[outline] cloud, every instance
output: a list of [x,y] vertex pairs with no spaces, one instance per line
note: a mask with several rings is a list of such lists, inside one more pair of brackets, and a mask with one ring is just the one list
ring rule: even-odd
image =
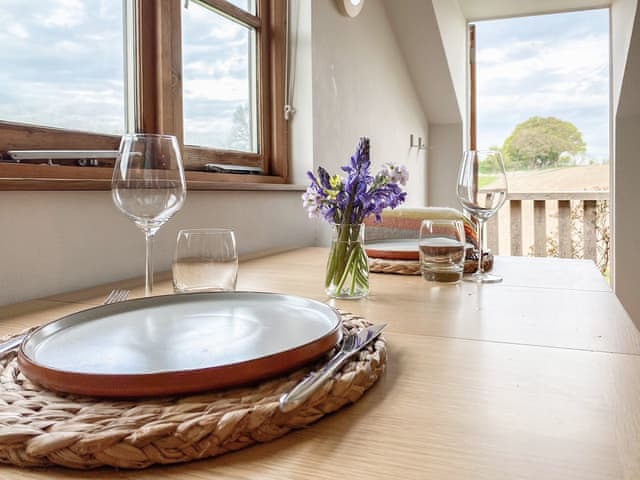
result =
[[248,60],[246,55],[244,56],[234,56],[218,60],[213,62],[209,62],[205,60],[199,59],[195,61],[187,62],[183,65],[184,74],[186,78],[201,80],[206,79],[206,77],[221,78],[231,78],[243,80],[247,83],[248,75]]
[[23,24],[15,22],[7,26],[7,33],[12,36],[16,37],[21,40],[28,39],[30,35],[28,31]]
[[202,79],[184,80],[184,94],[185,102],[190,101],[215,100],[247,101],[248,97],[248,82],[226,77],[217,79],[215,78],[210,79],[206,78]]
[[42,25],[46,27],[63,27],[67,28],[77,26],[83,23],[86,19],[85,2],[78,0],[53,0],[48,2],[47,7],[38,10],[44,10],[44,12],[35,16],[36,20]]

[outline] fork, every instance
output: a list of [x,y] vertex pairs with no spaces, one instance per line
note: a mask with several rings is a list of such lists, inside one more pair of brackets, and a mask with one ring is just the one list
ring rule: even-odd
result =
[[[0,343],[0,357],[2,357],[8,353],[18,349],[29,332],[27,332],[13,337],[4,342]],[[129,290],[123,289],[113,289],[107,296],[103,302],[104,305],[121,302],[127,299],[129,294]]]
[[129,294],[129,290],[123,289],[113,289],[107,296],[103,302],[103,306],[104,305],[115,303],[118,303],[126,300]]
[[326,365],[314,374],[310,374],[301,381],[290,392],[282,394],[279,400],[279,407],[282,412],[286,413],[300,406],[353,355],[359,351],[375,339],[386,326],[386,324],[379,324],[367,327],[356,333],[348,334],[344,337],[341,345],[339,349],[331,358]]

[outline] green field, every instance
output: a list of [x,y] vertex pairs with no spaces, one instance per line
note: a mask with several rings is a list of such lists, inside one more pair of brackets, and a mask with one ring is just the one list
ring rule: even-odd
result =
[[496,178],[496,176],[485,175],[481,175],[478,179],[478,186],[480,189],[488,185],[493,182]]

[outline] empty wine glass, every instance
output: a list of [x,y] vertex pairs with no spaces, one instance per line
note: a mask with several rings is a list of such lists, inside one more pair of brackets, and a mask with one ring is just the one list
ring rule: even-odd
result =
[[153,285],[152,248],[154,235],[165,222],[182,207],[186,196],[186,189],[184,173],[180,151],[176,137],[169,135],[143,134],[129,134],[122,137],[119,150],[119,154],[114,167],[112,182],[112,196],[116,207],[134,222],[145,233],[146,247],[145,296],[151,296]]
[[494,151],[481,151],[471,150],[464,152],[458,175],[457,186],[457,197],[464,209],[470,212],[478,221],[478,237],[479,253],[478,270],[468,279],[480,283],[495,283],[503,280],[500,276],[487,273],[483,271],[483,233],[485,221],[495,214],[505,202],[507,193],[507,183],[504,163],[500,152]]

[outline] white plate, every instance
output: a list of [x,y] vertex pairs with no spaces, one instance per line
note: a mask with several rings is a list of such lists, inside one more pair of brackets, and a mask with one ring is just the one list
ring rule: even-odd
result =
[[381,241],[363,245],[368,256],[375,258],[402,260],[417,260],[419,256],[419,240],[417,239],[400,239]]
[[340,315],[329,306],[309,299],[284,295],[249,292],[215,292],[152,297],[98,307],[67,316],[48,324],[33,332],[22,345],[19,357],[20,366],[29,378],[54,390],[108,396],[135,396],[179,393],[246,383],[295,368],[321,355],[334,346],[340,337]]

